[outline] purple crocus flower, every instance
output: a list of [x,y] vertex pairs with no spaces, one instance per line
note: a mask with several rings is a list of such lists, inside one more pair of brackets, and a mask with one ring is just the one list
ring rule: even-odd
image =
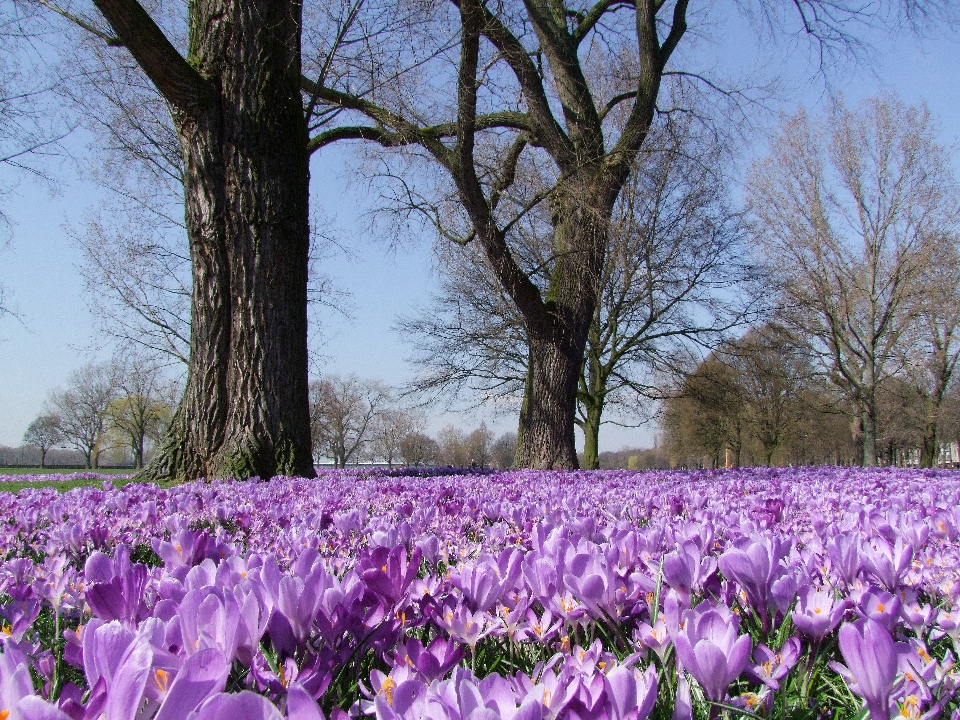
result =
[[677,656],[684,668],[690,672],[703,688],[708,699],[717,702],[722,701],[730,684],[742,673],[749,663],[751,647],[750,635],[738,635],[738,618],[726,608],[711,607],[704,603],[695,609],[684,612],[684,624],[674,638]]
[[844,676],[851,691],[864,698],[872,720],[890,720],[890,700],[897,669],[897,657],[894,641],[889,631],[880,623],[868,618],[854,623],[845,623],[840,627],[839,638],[840,649],[847,667],[831,662],[832,667]]
[[892,593],[882,591],[875,588],[870,588],[861,595],[857,609],[858,613],[881,624],[892,634],[901,613],[901,603],[900,598]]
[[176,720],[183,718],[196,709],[209,697],[223,690],[225,686],[231,665],[227,657],[216,648],[207,648],[194,653],[177,673],[154,720]]
[[392,548],[378,547],[371,552],[358,558],[357,567],[366,586],[387,606],[391,606],[399,601],[419,570],[422,555],[419,548],[415,548],[408,559],[406,550],[401,544]]
[[861,568],[860,549],[861,539],[859,533],[843,533],[834,537],[828,545],[827,549],[833,568],[848,587],[853,584]]
[[795,665],[800,655],[801,644],[799,639],[791,636],[777,653],[761,642],[754,650],[754,665],[746,670],[747,676],[775,690],[779,690],[779,681],[785,677]]
[[[743,589],[746,594],[748,603],[759,616],[764,632],[769,631],[771,617],[768,609],[773,599],[771,595],[771,586],[782,577],[782,569],[779,564],[789,551],[789,541],[768,536],[761,539],[753,540],[745,538],[739,541],[719,558],[719,566],[725,576],[736,581]],[[794,584],[790,590],[796,590]]]
[[799,596],[797,607],[791,614],[794,625],[798,630],[816,643],[820,643],[840,622],[844,614],[851,604],[849,599],[837,600],[833,591],[828,589],[816,590],[809,585]]
[[675,550],[663,556],[663,579],[669,587],[676,591],[685,606],[689,607],[692,592],[696,590],[700,583],[716,569],[717,561],[712,558],[701,558],[702,553],[699,546],[690,539],[677,545]]
[[649,715],[657,698],[658,686],[656,668],[651,664],[643,674],[637,669],[624,665],[619,665],[608,673],[604,678],[607,702],[607,717],[611,720],[643,720]]
[[888,590],[892,592],[896,591],[913,558],[913,546],[905,545],[899,537],[892,548],[888,542],[880,538],[875,538],[872,543],[864,546],[863,551],[864,568],[881,584]]
[[680,672],[677,678],[677,689],[674,704],[674,710],[672,716],[672,720],[693,720],[694,717],[692,700],[690,688],[686,673]]
[[5,711],[12,713],[22,698],[32,695],[34,690],[30,674],[28,661],[24,653],[10,643],[4,643],[0,657],[0,712]]
[[424,681],[429,683],[443,676],[463,658],[464,654],[463,647],[455,641],[437,637],[430,642],[426,648],[415,638],[408,638],[402,649],[395,654],[394,664],[404,664],[416,670]]
[[135,627],[138,620],[145,616],[146,610],[143,599],[148,574],[146,565],[131,563],[129,549],[122,544],[117,546],[113,560],[101,552],[93,552],[85,563],[84,574],[87,582],[86,599],[95,615],[106,621],[118,620],[128,627]]
[[247,690],[236,694],[220,693],[212,696],[195,712],[187,716],[187,720],[237,720],[241,718],[255,718],[259,720],[284,720],[283,715],[267,698]]
[[294,683],[288,689],[286,698],[287,720],[325,720],[324,715],[316,701],[301,685]]

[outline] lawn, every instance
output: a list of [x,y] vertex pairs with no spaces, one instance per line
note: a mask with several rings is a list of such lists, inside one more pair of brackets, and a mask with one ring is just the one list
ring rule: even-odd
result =
[[0,489],[14,493],[26,487],[51,487],[61,492],[85,486],[100,485],[106,480],[118,486],[131,482],[131,468],[101,468],[90,471],[64,468],[0,467]]

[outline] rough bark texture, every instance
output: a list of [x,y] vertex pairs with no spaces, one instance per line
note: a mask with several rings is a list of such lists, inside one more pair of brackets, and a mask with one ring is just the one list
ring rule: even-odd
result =
[[877,466],[877,436],[876,432],[877,426],[876,412],[874,407],[869,403],[864,403],[861,413],[862,449],[863,449],[862,462],[863,467],[873,467]]
[[203,0],[191,4],[190,64],[209,86],[205,96],[174,104],[174,121],[180,138],[184,163],[186,217],[193,271],[192,337],[187,386],[164,443],[142,475],[152,479],[185,479],[201,477],[269,477],[276,474],[314,475],[310,443],[307,377],[308,136],[299,90],[301,6],[290,0],[267,0],[239,3]]
[[938,449],[938,423],[935,416],[932,418],[928,417],[924,427],[921,452],[920,467],[925,468],[930,468],[934,467],[937,461]]
[[530,403],[523,434],[524,442],[518,449],[520,466],[548,469],[578,468],[574,431],[575,400],[582,354],[578,354],[575,345],[569,342],[557,342],[548,337],[542,338],[532,339],[533,359],[531,378],[531,388],[535,402]]

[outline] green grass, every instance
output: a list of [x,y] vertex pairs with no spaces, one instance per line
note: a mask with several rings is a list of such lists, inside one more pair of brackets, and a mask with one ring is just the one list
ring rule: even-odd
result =
[[[101,486],[104,481],[97,479],[77,479],[73,480],[44,481],[42,480],[36,481],[16,481],[0,482],[0,492],[7,492],[16,493],[25,488],[53,488],[60,492],[64,492],[76,488],[88,486]],[[133,482],[138,482],[132,479],[127,478],[110,481],[117,487]]]
[[[61,492],[84,486],[101,486],[104,480],[92,478],[68,478],[66,479],[47,480],[37,479],[30,479],[7,481],[0,481],[0,492],[6,491],[16,493],[25,488],[42,488],[49,487]],[[128,475],[133,471],[128,468],[103,468],[91,470],[63,468],[0,467],[0,476],[75,475],[79,475],[85,472],[92,472],[107,475]],[[111,480],[113,484],[119,486],[134,481],[129,478],[122,478],[118,477]]]
[[57,474],[67,474],[89,472],[112,475],[119,474],[129,474],[133,472],[133,468],[101,468],[89,470],[78,467],[61,468],[57,467],[48,467],[44,468],[34,467],[10,467],[0,466],[0,475],[34,475]]

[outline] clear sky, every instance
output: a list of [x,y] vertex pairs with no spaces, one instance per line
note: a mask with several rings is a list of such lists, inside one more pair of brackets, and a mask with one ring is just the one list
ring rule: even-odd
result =
[[[95,354],[102,345],[87,307],[78,268],[81,258],[65,229],[80,226],[84,217],[101,202],[100,191],[66,163],[49,171],[58,179],[53,189],[11,174],[10,169],[0,169],[0,186],[17,185],[11,193],[0,196],[4,211],[12,222],[12,238],[7,248],[0,248],[0,281],[6,292],[5,300],[20,313],[21,322],[9,317],[0,319],[0,444],[18,446],[28,423],[39,414],[50,390],[65,383],[70,372]],[[412,238],[409,245],[390,252],[375,238],[365,236],[363,214],[369,209],[363,189],[350,182],[350,162],[343,162],[350,147],[326,150],[312,162],[312,195],[339,229],[351,255],[335,255],[325,262],[324,271],[352,293],[352,313],[349,319],[327,314],[321,350],[329,359],[323,370],[380,379],[399,385],[412,373],[405,360],[410,351],[390,329],[396,317],[427,301],[435,283],[431,270],[430,238]],[[841,91],[850,102],[891,89],[909,104],[925,101],[943,129],[943,141],[954,145],[960,137],[960,91],[956,79],[960,65],[960,34],[932,34],[923,40],[907,34],[873,38],[877,51],[869,64],[843,66],[828,71],[832,91]],[[782,66],[787,99],[773,108],[788,113],[801,104],[815,111],[822,108],[829,97],[806,61],[789,61],[767,49],[756,57]],[[625,429],[607,426],[601,434],[601,450],[651,444],[655,428]],[[469,430],[481,416],[439,416],[430,426],[433,431],[449,421]],[[717,65],[736,63],[739,51],[732,46],[717,46]],[[486,416],[487,422],[499,432],[514,428],[515,418]],[[765,151],[759,132],[757,142],[745,152],[753,155]],[[83,147],[82,135],[70,141],[75,150]],[[762,122],[771,123],[777,118],[774,111]]]

